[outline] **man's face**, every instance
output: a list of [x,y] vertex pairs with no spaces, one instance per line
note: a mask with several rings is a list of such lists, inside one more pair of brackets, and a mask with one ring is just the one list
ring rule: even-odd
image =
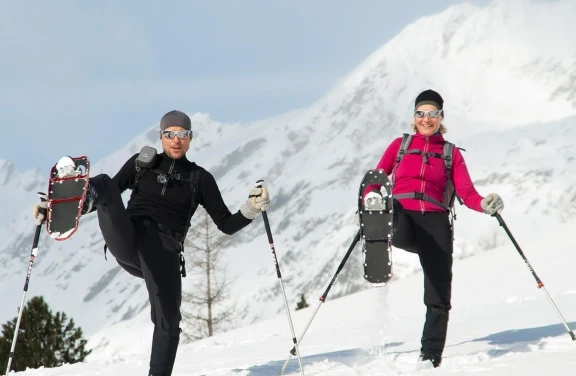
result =
[[178,159],[183,157],[189,149],[192,137],[192,131],[188,131],[183,128],[175,126],[167,128],[162,133],[161,141],[164,152],[172,159]]

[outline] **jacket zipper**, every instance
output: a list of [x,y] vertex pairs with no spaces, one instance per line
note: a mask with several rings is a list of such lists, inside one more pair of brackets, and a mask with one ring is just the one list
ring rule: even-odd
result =
[[162,197],[163,196],[166,190],[166,189],[168,182],[170,174],[171,174],[175,164],[175,160],[172,160],[172,162],[169,169],[168,174],[168,175],[164,184],[163,188],[161,192]]
[[[421,183],[421,192],[424,193],[425,185],[424,177],[423,179],[426,163],[426,158],[425,153],[427,153],[429,141],[429,137],[427,135],[426,137],[423,154],[422,162],[421,175],[420,173]],[[424,214],[424,202],[420,199],[421,213]]]

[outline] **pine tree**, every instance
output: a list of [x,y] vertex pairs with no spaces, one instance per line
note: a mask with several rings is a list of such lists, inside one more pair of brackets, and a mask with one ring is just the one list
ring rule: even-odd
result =
[[[42,297],[33,297],[23,309],[22,316],[12,362],[11,370],[18,371],[23,371],[27,368],[36,368],[43,367],[48,368],[60,366],[66,363],[72,364],[83,360],[92,350],[85,350],[86,340],[82,338],[82,328],[76,328],[72,319],[68,320],[65,313],[58,312],[54,316]],[[0,364],[7,364],[17,319],[16,318],[2,325],[2,336],[0,336]]]
[[296,310],[299,310],[305,308],[309,306],[307,302],[306,303],[305,295],[302,293],[300,297],[300,301],[298,303],[297,301],[297,306]]

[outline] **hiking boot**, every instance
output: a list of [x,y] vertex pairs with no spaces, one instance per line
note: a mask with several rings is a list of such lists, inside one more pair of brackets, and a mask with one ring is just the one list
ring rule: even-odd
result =
[[440,354],[421,353],[419,358],[419,362],[423,362],[430,361],[434,367],[435,368],[439,367],[441,363],[442,358]]
[[82,208],[81,215],[83,215],[91,212],[97,200],[98,196],[98,194],[94,187],[91,183],[88,183],[88,185],[86,191],[85,200]]

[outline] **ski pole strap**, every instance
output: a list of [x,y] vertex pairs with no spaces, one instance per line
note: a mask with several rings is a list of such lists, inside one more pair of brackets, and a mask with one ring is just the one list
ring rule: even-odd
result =
[[405,193],[393,195],[393,198],[397,199],[401,199],[408,198],[426,201],[436,205],[450,212],[450,208],[448,207],[443,203],[421,192],[411,192],[409,193]]

